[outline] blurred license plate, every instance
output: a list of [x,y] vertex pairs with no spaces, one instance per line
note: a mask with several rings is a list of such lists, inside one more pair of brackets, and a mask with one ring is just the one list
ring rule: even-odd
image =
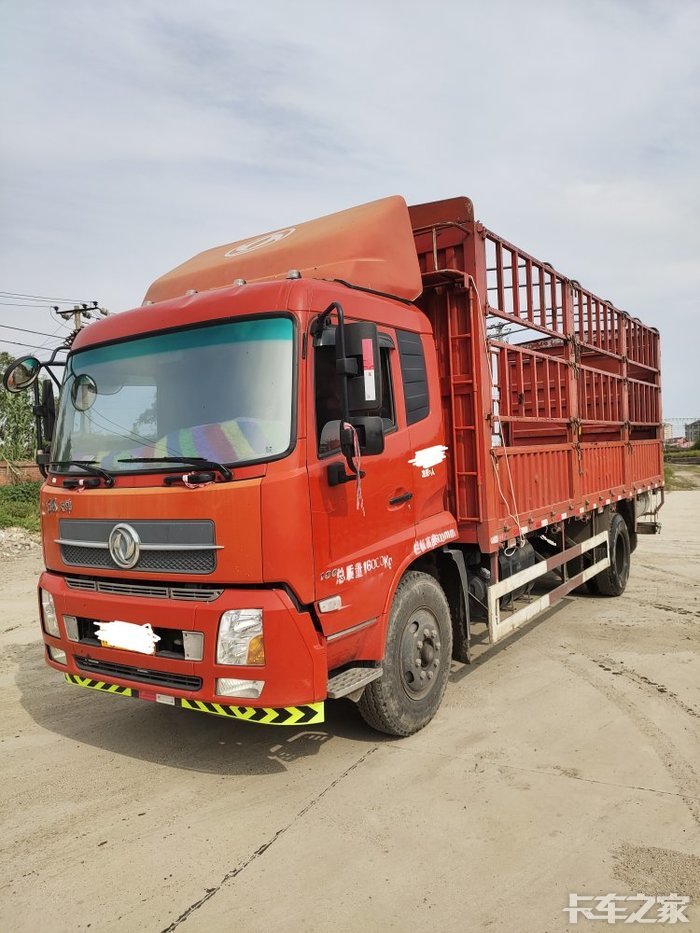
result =
[[134,651],[139,653],[151,655],[155,654],[155,645],[161,638],[154,633],[150,624],[144,625],[117,620],[110,622],[100,622],[97,627],[96,634],[103,647]]

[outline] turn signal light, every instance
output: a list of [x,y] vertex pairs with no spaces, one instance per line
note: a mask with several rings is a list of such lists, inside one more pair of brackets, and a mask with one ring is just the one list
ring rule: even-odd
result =
[[248,644],[247,657],[246,663],[249,665],[263,665],[265,662],[264,642],[262,634],[253,637]]

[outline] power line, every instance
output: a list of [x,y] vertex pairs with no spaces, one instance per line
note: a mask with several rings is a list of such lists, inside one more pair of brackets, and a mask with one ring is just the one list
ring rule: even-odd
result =
[[0,297],[14,299],[44,300],[49,302],[70,303],[80,303],[85,299],[65,298],[61,298],[54,296],[37,295],[31,294],[18,293],[0,290]]
[[[0,305],[9,307],[43,309],[49,309],[52,305],[48,302],[18,302],[5,300],[0,297]],[[68,302],[60,302],[63,303],[70,303]]]
[[49,311],[52,321],[63,327],[69,327],[69,325],[65,319],[61,317],[57,320],[57,314],[56,316],[55,306],[52,306]]
[[52,350],[56,348],[54,347],[48,348],[44,346],[40,346],[26,343],[20,343],[15,341],[7,340],[4,338],[0,338],[0,345],[5,344],[9,344],[22,347],[39,350],[44,349],[48,349]]
[[[42,336],[51,337],[56,336],[57,332],[51,333],[36,331],[14,326],[10,325],[4,325],[0,324],[0,328],[13,330],[38,336]],[[64,326],[62,322],[61,326]]]
[[67,322],[62,319],[58,322],[58,326],[59,325],[51,335],[47,335],[48,339],[41,345],[40,349],[44,349],[49,341],[56,338],[59,334],[60,328],[67,326]]

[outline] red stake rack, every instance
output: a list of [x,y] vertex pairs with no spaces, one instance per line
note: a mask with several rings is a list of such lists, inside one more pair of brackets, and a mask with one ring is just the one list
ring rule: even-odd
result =
[[438,346],[450,346],[444,369],[450,376],[442,391],[443,416],[453,441],[449,498],[458,519],[461,539],[492,552],[514,536],[623,499],[633,499],[639,492],[663,485],[658,332],[495,234],[474,220],[471,202],[464,197],[410,208],[425,291],[419,303],[432,321]]

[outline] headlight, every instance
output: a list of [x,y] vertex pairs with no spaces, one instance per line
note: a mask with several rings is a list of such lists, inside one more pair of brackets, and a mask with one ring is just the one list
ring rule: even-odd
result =
[[66,653],[62,650],[50,645],[49,644],[48,649],[49,655],[53,661],[63,665],[67,664],[67,660]]
[[57,619],[53,597],[51,593],[41,588],[41,601],[44,630],[49,634],[55,637],[60,637],[60,632]]
[[217,663],[231,665],[244,665],[259,666],[265,663],[263,632],[263,609],[242,609],[225,611],[220,620],[217,644]]
[[259,698],[265,683],[264,681],[258,680],[243,680],[230,678],[216,679],[216,694],[220,696],[230,696],[242,698]]

